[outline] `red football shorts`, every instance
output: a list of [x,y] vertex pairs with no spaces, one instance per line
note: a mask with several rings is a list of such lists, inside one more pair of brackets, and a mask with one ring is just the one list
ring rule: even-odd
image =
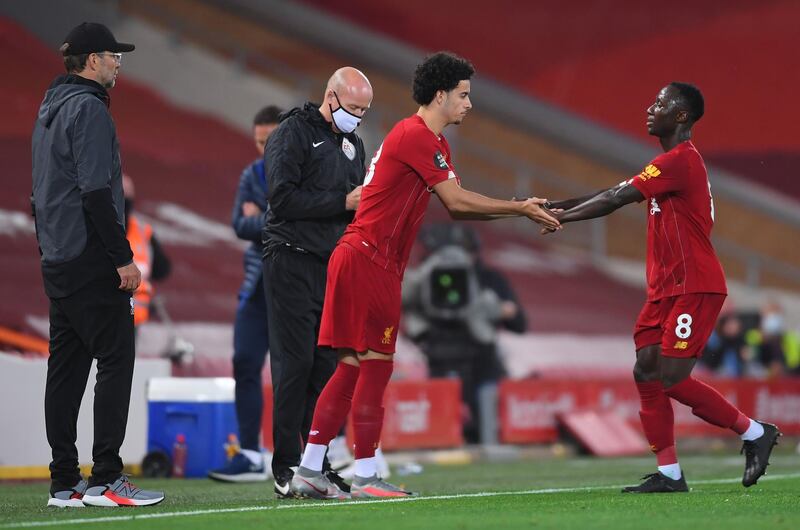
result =
[[634,331],[634,340],[637,351],[646,346],[660,344],[663,356],[683,358],[699,357],[702,353],[707,341],[715,326],[726,295],[706,293],[693,293],[646,302],[637,319]]
[[359,252],[346,242],[340,242],[333,251],[328,266],[327,283],[320,328],[318,345],[336,348],[348,348],[360,352],[368,350],[389,354],[394,353],[401,311],[401,279],[397,274],[382,268],[374,263],[365,255]]

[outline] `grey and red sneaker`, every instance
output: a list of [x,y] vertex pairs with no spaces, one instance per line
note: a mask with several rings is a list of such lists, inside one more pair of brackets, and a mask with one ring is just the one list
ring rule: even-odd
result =
[[81,479],[78,483],[71,488],[63,489],[57,489],[57,491],[51,491],[47,506],[52,507],[58,507],[62,508],[67,507],[84,507],[82,500],[88,485],[86,480]]
[[131,506],[148,506],[157,504],[164,500],[165,496],[163,492],[157,491],[149,491],[143,490],[133,485],[124,474],[111,483],[89,487],[84,494],[82,500],[85,505],[104,507]]
[[400,488],[384,481],[376,474],[371,477],[361,477],[357,475],[354,478],[351,485],[351,496],[354,498],[379,498],[402,497],[409,497],[416,496],[417,494]]
[[300,466],[292,478],[290,484],[291,493],[296,497],[323,500],[342,500],[350,498],[350,494],[345,492],[332,482],[326,475],[321,472],[311,470],[304,467]]

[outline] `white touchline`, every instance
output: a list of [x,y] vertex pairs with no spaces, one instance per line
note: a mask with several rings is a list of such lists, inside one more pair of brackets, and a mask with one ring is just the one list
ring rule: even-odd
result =
[[[534,495],[553,493],[565,493],[595,491],[619,489],[628,485],[618,485],[595,486],[566,488],[553,488],[530,490],[495,492],[484,492],[460,494],[396,498],[388,499],[315,502],[269,506],[255,506],[234,508],[155,513],[136,515],[81,518],[62,520],[35,521],[3,524],[0,528],[24,528],[107,522],[116,522],[200,515],[207,515],[261,511],[319,508],[334,508],[338,506],[351,506],[384,503],[431,501],[470,498],[505,496]],[[741,478],[726,479],[692,480],[690,485],[706,485],[736,483],[741,482]],[[790,474],[777,474],[762,477],[759,481],[800,478],[800,472]]]

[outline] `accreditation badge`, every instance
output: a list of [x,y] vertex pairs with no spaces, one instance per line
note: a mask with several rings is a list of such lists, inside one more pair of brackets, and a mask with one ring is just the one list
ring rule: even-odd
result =
[[345,137],[342,142],[342,150],[349,160],[354,160],[356,156],[356,150],[354,145]]

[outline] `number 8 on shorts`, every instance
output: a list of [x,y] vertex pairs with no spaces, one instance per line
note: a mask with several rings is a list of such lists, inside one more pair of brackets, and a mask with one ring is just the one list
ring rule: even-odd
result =
[[678,338],[685,339],[690,337],[692,333],[691,325],[693,320],[691,315],[687,313],[683,313],[678,316],[677,321],[677,325],[675,329],[675,333]]

